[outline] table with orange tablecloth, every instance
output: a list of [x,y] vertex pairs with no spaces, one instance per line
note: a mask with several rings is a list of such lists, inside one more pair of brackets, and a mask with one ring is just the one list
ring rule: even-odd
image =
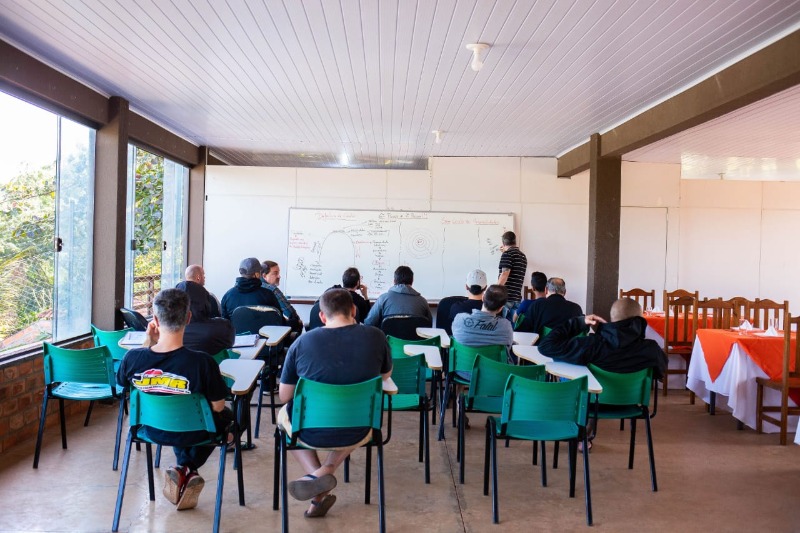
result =
[[[697,332],[688,373],[687,384],[688,388],[704,401],[709,402],[711,391],[717,394],[717,406],[727,401],[727,408],[732,412],[733,416],[751,428],[755,428],[756,418],[756,377],[768,377],[772,379],[779,379],[782,373],[784,337],[768,337],[757,334],[739,335],[736,331],[711,329],[701,329]],[[773,405],[779,404],[780,396],[777,391],[764,388],[764,404]],[[775,432],[779,429],[772,424],[764,423],[764,432]],[[789,418],[789,431],[793,431],[798,421]]]
[[[658,313],[646,313],[644,317],[648,325],[645,336],[649,339],[656,341],[662,348],[664,343],[665,323],[665,315],[662,311]],[[676,356],[668,357],[668,368],[673,369],[686,369],[686,362],[683,357]],[[669,389],[684,389],[684,384],[683,380],[677,379],[671,379],[669,382]],[[683,327],[683,315],[678,315],[678,327],[680,331]],[[689,316],[690,320],[694,318]]]

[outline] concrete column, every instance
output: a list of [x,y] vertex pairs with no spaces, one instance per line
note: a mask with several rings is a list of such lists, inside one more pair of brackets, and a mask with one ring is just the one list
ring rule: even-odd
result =
[[203,259],[204,227],[205,185],[206,168],[208,159],[208,147],[199,147],[200,162],[190,169],[189,180],[189,204],[188,223],[187,264],[202,264]]

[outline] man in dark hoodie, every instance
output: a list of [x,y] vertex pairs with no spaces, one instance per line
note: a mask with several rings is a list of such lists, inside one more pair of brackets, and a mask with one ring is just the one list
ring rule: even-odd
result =
[[185,329],[183,343],[187,348],[204,352],[213,355],[232,347],[235,339],[235,329],[229,320],[220,318],[213,313],[218,312],[215,301],[202,284],[191,280],[187,280],[177,283],[176,288],[186,293],[190,300],[191,319]]
[[412,287],[414,275],[410,267],[406,266],[399,266],[394,273],[394,285],[386,292],[380,295],[364,321],[365,324],[381,328],[383,318],[395,315],[410,315],[424,317],[431,321],[432,317],[428,302]]
[[280,304],[270,289],[262,287],[261,278],[262,265],[257,258],[252,257],[242,260],[239,266],[239,274],[233,287],[226,292],[221,301],[221,313],[223,318],[230,319],[235,309],[241,306],[269,306],[280,310]]
[[[642,315],[641,306],[634,300],[627,298],[615,300],[610,312],[611,322],[607,323],[603,318],[596,315],[589,315],[572,318],[556,327],[538,343],[539,352],[556,360],[581,365],[593,364],[607,371],[619,373],[629,373],[652,367],[656,378],[661,378],[667,367],[667,358],[657,342],[645,338],[646,322]],[[579,337],[577,335],[588,332],[591,327],[596,334]]]

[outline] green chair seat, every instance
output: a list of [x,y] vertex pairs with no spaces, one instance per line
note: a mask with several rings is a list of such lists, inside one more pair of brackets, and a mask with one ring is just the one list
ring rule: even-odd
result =
[[[86,401],[110,399],[114,396],[109,394],[109,386],[105,385],[88,383],[66,382],[58,385],[52,389],[51,396],[56,398],[72,400],[81,400]],[[126,390],[122,387],[115,385],[117,396],[122,396]]]
[[573,422],[563,421],[522,421],[511,421],[507,423],[503,438],[528,439],[534,434],[537,440],[544,441],[555,441],[571,439],[576,439],[579,435],[579,426]]

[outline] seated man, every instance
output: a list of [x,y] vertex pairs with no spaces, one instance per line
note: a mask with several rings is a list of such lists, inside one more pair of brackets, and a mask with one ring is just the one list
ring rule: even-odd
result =
[[[233,413],[225,407],[226,386],[217,364],[208,354],[191,350],[183,346],[184,329],[190,318],[189,299],[186,293],[176,289],[165,289],[158,293],[153,303],[154,319],[148,326],[144,347],[132,350],[127,353],[118,370],[116,380],[121,387],[133,386],[145,392],[155,391],[159,394],[179,394],[194,393],[204,394],[209,402],[217,430],[221,434],[227,431],[233,420]],[[144,426],[138,432],[157,442],[174,446],[177,465],[169,468],[165,473],[164,496],[180,510],[195,508],[205,482],[198,472],[213,451],[213,446],[196,446],[192,444],[208,439],[206,431],[179,433],[162,431]],[[170,380],[160,380],[156,386],[149,383],[152,376],[169,376]]]
[[450,307],[448,323],[445,324],[445,329],[448,334],[452,334],[452,323],[456,315],[463,313],[471,314],[473,310],[481,310],[483,303],[483,295],[487,285],[487,279],[486,274],[481,270],[477,269],[468,273],[466,280],[467,299],[455,303]]
[[[349,292],[343,289],[330,289],[320,297],[320,317],[325,325],[300,336],[288,351],[280,380],[279,397],[286,404],[280,411],[278,422],[291,436],[291,422],[292,402],[296,385],[301,377],[328,384],[351,384],[363,382],[381,375],[384,379],[390,376],[392,364],[389,348],[383,332],[376,328],[359,325],[355,319],[356,310]],[[289,483],[289,493],[298,500],[311,500],[311,505],[304,515],[310,518],[324,516],[337,499],[329,492],[337,485],[333,473],[349,454],[369,438],[371,431],[367,428],[354,430],[334,429],[303,430],[303,443],[320,448],[339,448],[328,453],[324,461],[320,461],[317,451],[310,449],[291,452],[306,473],[304,477]]]
[[513,330],[510,322],[500,316],[507,302],[507,288],[501,285],[491,285],[484,291],[482,299],[482,309],[474,310],[470,313],[461,313],[455,316],[452,325],[453,337],[461,344],[474,347],[494,345],[501,345],[509,347],[513,344]]
[[562,278],[549,278],[546,286],[546,290],[548,294],[546,298],[534,300],[530,305],[523,319],[516,328],[517,331],[529,332],[543,334],[543,327],[553,328],[574,317],[583,315],[583,311],[579,304],[566,300],[565,296],[566,292],[565,282]]
[[225,349],[231,348],[235,340],[235,329],[229,320],[213,316],[213,308],[210,304],[209,294],[203,286],[195,282],[189,281],[182,281],[177,284],[176,288],[186,293],[190,300],[191,319],[185,329],[183,343],[188,348],[214,355]]
[[[180,283],[194,283],[204,288],[208,301],[208,314],[209,318],[221,317],[220,305],[219,300],[212,294],[205,289],[205,273],[203,267],[199,265],[193,264],[186,268],[184,277],[185,281]],[[176,288],[181,288],[180,286],[176,286]]]
[[414,277],[413,271],[407,266],[398,266],[394,273],[394,285],[386,292],[380,295],[364,321],[368,325],[380,327],[384,318],[396,315],[409,315],[422,317],[433,320],[428,301],[412,288]]
[[532,273],[531,278],[531,287],[533,294],[533,299],[527,299],[522,301],[513,318],[515,325],[522,321],[531,304],[535,301],[547,297],[547,288],[546,290],[547,279],[546,275],[541,272],[537,271]]
[[[363,323],[369,312],[371,307],[367,294],[367,286],[361,283],[362,279],[359,270],[353,266],[344,271],[342,278],[342,285],[336,284],[326,290],[335,289],[339,289],[343,288],[349,291],[357,310],[357,314],[356,318],[359,323]],[[312,322],[314,317],[310,317]]]
[[280,268],[278,264],[272,261],[266,260],[261,265],[262,288],[263,287],[271,291],[279,303],[279,307],[286,321],[287,325],[291,327],[292,331],[298,333],[303,330],[303,323],[298,314],[294,308],[279,288],[280,280]]
[[242,260],[239,266],[240,277],[236,278],[235,286],[228,290],[222,298],[221,307],[222,318],[230,319],[235,309],[241,306],[269,306],[280,310],[280,304],[272,291],[261,286],[261,264],[257,258],[250,257]]
[[[654,378],[661,379],[667,369],[667,358],[659,344],[655,341],[645,338],[647,323],[642,316],[642,308],[634,299],[622,298],[613,303],[610,312],[611,323],[607,323],[603,318],[596,315],[590,315],[571,318],[555,328],[538,343],[540,353],[560,361],[582,365],[593,364],[604,370],[619,373],[631,373],[647,368],[654,368]],[[587,333],[591,327],[596,334],[578,337],[579,333]],[[594,434],[593,428],[588,428],[590,437]]]

